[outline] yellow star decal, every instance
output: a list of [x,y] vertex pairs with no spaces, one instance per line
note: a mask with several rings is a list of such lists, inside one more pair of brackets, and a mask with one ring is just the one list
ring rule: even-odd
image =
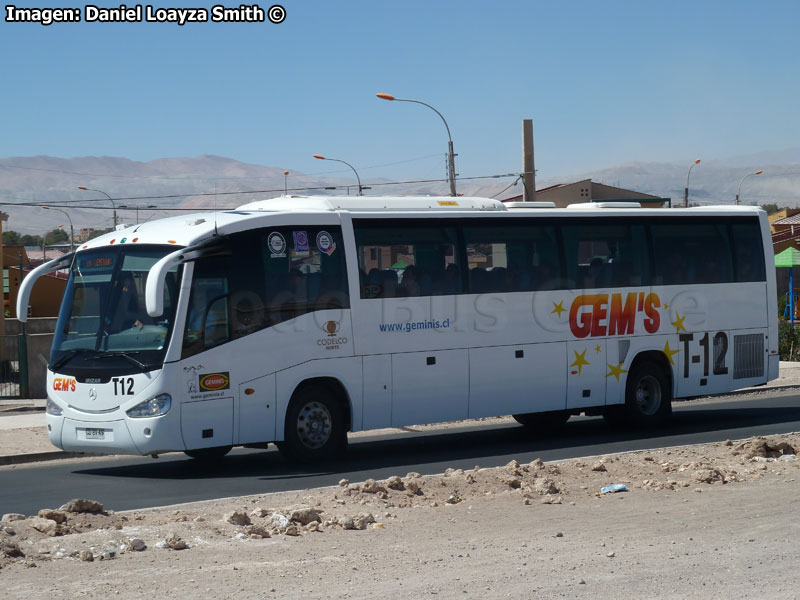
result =
[[676,333],[679,333],[681,331],[686,331],[683,322],[687,316],[680,317],[679,313],[676,312],[676,320],[670,323],[676,327]]
[[664,311],[669,309],[669,305],[670,304],[666,303],[663,306]]
[[669,342],[667,339],[663,351],[667,357],[671,365],[675,364],[673,360],[673,355],[679,352],[679,349],[674,350],[670,349]]
[[569,367],[577,367],[578,371],[578,375],[581,375],[582,366],[591,364],[585,359],[586,350],[580,353],[573,349],[575,356],[575,361]]
[[615,366],[607,363],[610,371],[605,377],[615,376],[618,383],[620,380],[620,375],[629,372],[621,367],[623,363],[619,363],[619,365]]
[[556,313],[558,317],[560,320],[562,312],[566,312],[566,310],[563,306],[563,300],[557,303],[553,302],[554,308],[551,312],[551,314]]
[[596,345],[595,348],[596,353],[600,353],[602,349],[600,345]]

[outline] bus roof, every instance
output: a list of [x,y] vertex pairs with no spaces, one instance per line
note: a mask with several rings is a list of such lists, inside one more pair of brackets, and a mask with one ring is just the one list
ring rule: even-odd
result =
[[322,215],[343,212],[366,216],[389,212],[404,217],[430,217],[432,213],[462,215],[466,217],[489,213],[501,216],[580,217],[588,213],[604,217],[640,215],[655,216],[720,216],[724,214],[754,214],[762,210],[758,207],[746,206],[713,206],[682,209],[642,208],[614,203],[584,203],[566,208],[553,208],[542,203],[532,203],[530,209],[520,202],[509,206],[493,199],[473,197],[425,196],[421,197],[343,196],[282,196],[278,198],[250,202],[234,209],[198,213],[161,219],[119,229],[82,244],[78,250],[121,244],[156,244],[188,246],[218,234],[223,235],[253,228],[267,226],[280,214],[302,213]]

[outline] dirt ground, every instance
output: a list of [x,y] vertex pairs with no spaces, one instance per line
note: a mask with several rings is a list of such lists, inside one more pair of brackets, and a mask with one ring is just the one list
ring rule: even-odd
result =
[[[546,598],[725,598],[793,598],[800,594],[798,492],[800,433],[763,438],[546,463],[538,461],[490,469],[450,470],[439,476],[404,474],[382,481],[345,482],[336,487],[188,504],[160,509],[120,512],[88,502],[45,508],[39,515],[5,515],[0,525],[0,587],[7,598],[138,598],[142,597],[271,598],[477,597]],[[602,494],[603,486],[622,483],[628,491]]]

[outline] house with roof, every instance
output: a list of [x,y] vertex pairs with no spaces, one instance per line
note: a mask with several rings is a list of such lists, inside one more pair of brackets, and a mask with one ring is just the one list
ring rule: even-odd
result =
[[[653,195],[595,182],[590,179],[586,179],[577,182],[565,184],[559,184],[536,190],[535,201],[552,202],[558,209],[573,204],[589,202],[639,202],[643,207],[658,208],[665,206],[671,206],[671,198],[664,198]],[[508,198],[502,202],[517,202],[522,201],[522,195]]]

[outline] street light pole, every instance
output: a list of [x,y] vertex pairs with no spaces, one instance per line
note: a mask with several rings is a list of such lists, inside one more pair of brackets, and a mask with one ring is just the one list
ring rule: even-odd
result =
[[689,168],[687,176],[687,181],[684,194],[684,207],[688,207],[688,202],[689,182],[689,178],[693,167],[701,162],[701,159],[696,159]]
[[763,173],[762,169],[754,172],[746,174],[740,181],[737,191],[736,198],[736,202],[735,200],[736,205],[739,205],[739,199],[741,187],[744,180],[751,176],[755,175],[759,175]]
[[106,196],[112,204],[113,210],[113,221],[114,229],[116,230],[117,223],[117,219],[116,206],[112,198],[105,192],[101,190],[88,188],[84,186],[77,186],[78,189],[86,191],[92,191],[100,193]]
[[377,93],[376,97],[389,101],[395,101],[416,103],[426,106],[435,112],[442,120],[446,128],[448,136],[448,174],[451,196],[456,196],[454,153],[453,143],[449,127],[443,115],[434,107],[424,102],[416,100],[396,98],[390,94],[382,93]]
[[359,196],[362,196],[363,194],[362,190],[364,189],[361,184],[360,178],[355,168],[350,164],[343,160],[338,159],[328,158],[318,154],[314,154],[313,157],[320,160],[328,160],[333,161],[340,162],[346,165],[351,168],[356,176],[358,182]]
[[60,209],[54,208],[47,206],[40,207],[47,210],[54,210],[63,213],[68,218],[70,225],[70,251],[74,251],[74,230],[72,221],[70,215],[65,211]]

